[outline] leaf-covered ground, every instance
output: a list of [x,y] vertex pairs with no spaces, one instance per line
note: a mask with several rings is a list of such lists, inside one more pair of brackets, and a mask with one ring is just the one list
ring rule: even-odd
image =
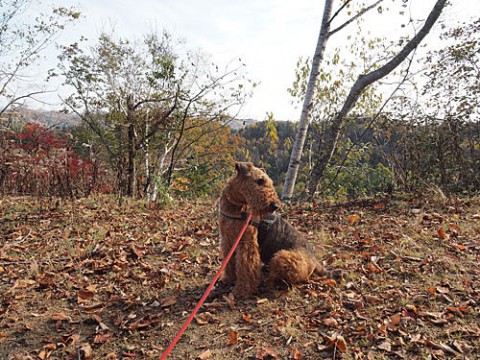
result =
[[[218,287],[202,308],[168,358],[177,359],[480,359],[480,198],[431,205],[425,200],[394,200],[341,205],[292,205],[283,209],[283,215],[304,232],[317,249],[319,258],[329,271],[329,276],[312,278],[311,283],[292,288],[260,293],[252,300],[238,301],[229,296],[228,289]],[[219,267],[217,226],[213,199],[183,203],[166,210],[156,209],[137,202],[118,203],[103,197],[71,201],[58,201],[23,197],[0,199],[0,359],[154,359],[159,357],[186,320]]]

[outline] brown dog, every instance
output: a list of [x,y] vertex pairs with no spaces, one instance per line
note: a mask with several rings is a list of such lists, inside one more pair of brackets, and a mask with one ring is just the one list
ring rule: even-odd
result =
[[[222,275],[221,281],[228,284],[234,282],[233,294],[238,297],[245,297],[250,296],[256,292],[261,281],[262,261],[268,266],[269,270],[267,285],[271,285],[280,280],[293,284],[306,281],[313,271],[321,272],[321,268],[314,256],[313,252],[300,232],[273,213],[281,204],[271,180],[265,172],[248,162],[237,162],[235,166],[236,173],[227,183],[219,199],[219,222],[221,242],[220,247],[221,254],[224,258],[230,250],[244,224],[247,212],[252,214],[252,220],[245,232],[233,256]],[[258,234],[260,227],[260,238]]]

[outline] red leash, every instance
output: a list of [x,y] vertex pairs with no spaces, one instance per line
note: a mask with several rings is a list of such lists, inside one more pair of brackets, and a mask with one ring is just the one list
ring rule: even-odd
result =
[[185,323],[171,343],[158,360],[164,360],[179,340],[186,329],[191,322],[202,305],[210,293],[213,287],[219,278],[233,254],[241,239],[251,219],[251,214],[249,214],[242,229],[241,230],[235,242],[227,255],[224,260],[219,270],[206,290],[204,294]]

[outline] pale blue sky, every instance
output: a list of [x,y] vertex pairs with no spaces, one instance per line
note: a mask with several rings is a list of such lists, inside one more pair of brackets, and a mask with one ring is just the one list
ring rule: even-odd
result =
[[[252,117],[259,120],[265,119],[265,112],[273,112],[277,119],[297,120],[301,111],[291,104],[292,99],[287,91],[294,78],[295,65],[299,57],[312,56],[318,36],[323,8],[323,0],[247,0],[239,1],[217,0],[78,0],[64,0],[60,3],[65,6],[76,5],[84,15],[84,19],[66,34],[63,39],[72,40],[81,35],[95,39],[102,30],[108,30],[114,27],[117,34],[131,39],[139,38],[153,28],[166,29],[175,36],[184,39],[189,47],[200,48],[212,57],[212,61],[223,65],[240,57],[247,66],[249,77],[261,83],[255,92],[253,97],[240,114],[244,117]],[[376,35],[388,35],[392,40],[413,29],[400,27],[406,18],[398,15],[402,0],[397,0],[391,5],[394,9],[386,16],[373,11],[365,19],[365,26]],[[453,7],[449,7],[443,18],[448,20],[480,15],[480,0],[452,0]],[[425,19],[436,0],[410,0],[410,7],[406,9],[417,19]],[[346,43],[346,31],[332,37],[328,44],[327,51]],[[426,40],[430,42],[435,41],[435,34]],[[391,0],[386,0],[384,5],[391,4]],[[366,0],[370,5],[375,0]]]

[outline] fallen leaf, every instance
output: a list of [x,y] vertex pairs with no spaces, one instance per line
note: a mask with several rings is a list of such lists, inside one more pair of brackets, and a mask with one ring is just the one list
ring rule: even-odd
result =
[[161,301],[160,306],[163,308],[171,306],[177,303],[177,301],[176,297],[172,296],[169,296]]
[[333,287],[337,285],[337,282],[333,279],[327,279],[323,281],[324,285],[328,286],[329,287]]
[[431,286],[427,288],[427,291],[430,295],[435,296],[436,294],[436,289],[433,287]]
[[135,257],[135,258],[140,259],[144,256],[143,252],[137,249],[134,244],[131,244],[130,247],[130,249],[132,253]]
[[235,302],[234,295],[231,293],[227,295],[223,295],[223,299],[225,300],[227,304],[230,309],[234,309],[236,305]]
[[229,339],[229,345],[234,345],[238,343],[238,332],[231,328],[228,329]]
[[197,358],[199,360],[204,360],[209,359],[212,355],[212,354],[211,350],[208,349],[206,350],[200,354]]
[[447,235],[445,232],[445,230],[441,227],[437,229],[437,233],[439,238],[442,239],[446,239]]
[[196,322],[200,325],[204,325],[210,323],[208,322],[213,322],[214,318],[214,316],[209,312],[205,312],[195,316],[195,318]]
[[94,298],[94,293],[93,291],[84,289],[85,290],[78,290],[77,295],[77,302],[80,303],[88,301]]
[[345,217],[345,220],[351,224],[352,225],[353,225],[359,222],[360,218],[360,215],[356,214],[353,215]]
[[364,295],[364,300],[369,304],[373,304],[373,305],[382,303],[383,301],[383,300],[376,296],[370,295],[366,294],[368,295]]
[[105,343],[113,337],[113,334],[111,333],[106,333],[104,334],[97,334],[94,339],[94,344],[103,344]]
[[92,358],[93,351],[89,343],[82,343],[79,350],[81,355],[82,355],[82,359],[87,360],[93,359]]
[[267,345],[259,349],[256,354],[256,359],[262,360],[267,359],[274,358],[274,359],[278,358],[278,353],[274,350],[270,347],[272,346]]
[[385,341],[376,347],[379,348],[377,349],[383,350],[387,352],[391,352],[392,345],[391,344],[389,341]]
[[330,327],[336,328],[338,327],[338,323],[336,319],[332,318],[327,318],[322,321],[325,326]]
[[392,331],[393,331],[397,330],[401,323],[402,317],[401,313],[398,313],[391,315],[386,321],[387,328]]
[[471,352],[474,348],[467,343],[466,341],[455,340],[454,339],[453,344],[458,351],[462,354],[467,354]]
[[342,352],[345,353],[347,352],[347,345],[346,341],[342,336],[338,335],[335,342],[335,347]]
[[17,288],[22,289],[31,286],[39,284],[34,280],[26,279],[18,279],[14,284],[12,288],[15,289]]
[[300,352],[297,348],[294,347],[292,350],[291,357],[293,360],[302,360],[303,358],[302,354]]
[[56,321],[71,321],[71,318],[63,313],[54,313],[56,314],[52,314],[52,316],[50,318],[51,320]]

